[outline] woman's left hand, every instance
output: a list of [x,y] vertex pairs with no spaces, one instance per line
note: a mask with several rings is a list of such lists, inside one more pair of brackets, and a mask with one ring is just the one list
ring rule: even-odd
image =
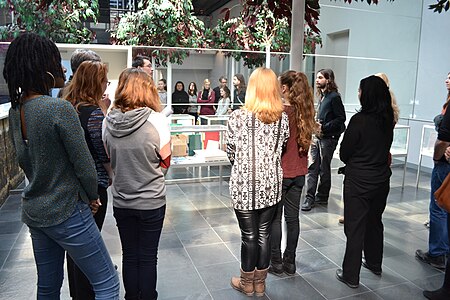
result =
[[101,205],[100,199],[95,199],[97,200],[92,200],[89,205],[91,209],[92,214],[95,215],[99,208],[102,204]]

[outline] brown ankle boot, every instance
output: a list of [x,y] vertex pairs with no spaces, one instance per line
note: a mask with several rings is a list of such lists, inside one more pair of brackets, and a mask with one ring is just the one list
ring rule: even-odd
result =
[[256,271],[248,272],[244,272],[241,268],[241,273],[240,277],[232,277],[231,282],[231,286],[235,289],[243,293],[248,296],[252,296],[254,292],[254,287],[253,283],[255,272]]
[[255,294],[257,297],[261,297],[264,295],[265,289],[265,281],[267,276],[268,270],[268,268],[261,270],[255,270],[254,279],[254,288]]

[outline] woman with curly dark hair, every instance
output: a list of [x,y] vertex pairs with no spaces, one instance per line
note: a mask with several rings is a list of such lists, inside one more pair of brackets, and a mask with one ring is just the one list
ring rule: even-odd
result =
[[[284,105],[284,112],[288,115],[290,135],[282,157],[283,180],[282,183],[282,200],[278,205],[272,226],[271,249],[271,261],[269,272],[277,275],[284,272],[289,275],[294,275],[296,271],[295,256],[299,234],[299,218],[300,200],[303,187],[305,183],[305,176],[308,171],[308,151],[311,143],[312,135],[316,127],[314,118],[315,114],[313,92],[304,73],[293,71],[288,71],[279,76]],[[283,210],[284,206],[284,214],[287,226],[287,244],[282,260],[281,253],[281,221]]]

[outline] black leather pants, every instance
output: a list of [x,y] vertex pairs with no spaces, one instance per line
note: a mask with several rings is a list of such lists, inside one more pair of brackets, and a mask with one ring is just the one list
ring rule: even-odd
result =
[[256,268],[260,270],[268,268],[270,260],[271,251],[270,242],[271,228],[273,219],[277,205],[258,210],[235,210],[241,232],[241,238],[242,242],[241,247],[241,267],[244,272],[251,272]]

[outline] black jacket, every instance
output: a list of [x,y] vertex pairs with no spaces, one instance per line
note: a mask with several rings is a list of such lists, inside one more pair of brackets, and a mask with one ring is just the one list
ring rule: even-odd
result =
[[339,93],[335,92],[331,92],[325,94],[319,104],[317,116],[317,120],[322,124],[322,133],[321,138],[334,138],[338,139],[341,133],[345,131],[345,126],[346,116],[344,107]]
[[189,104],[189,95],[184,90],[182,91],[177,91],[173,92],[172,97],[172,103],[175,104],[187,104],[185,105],[173,105],[173,113],[176,114],[182,114],[187,112],[187,108]]

